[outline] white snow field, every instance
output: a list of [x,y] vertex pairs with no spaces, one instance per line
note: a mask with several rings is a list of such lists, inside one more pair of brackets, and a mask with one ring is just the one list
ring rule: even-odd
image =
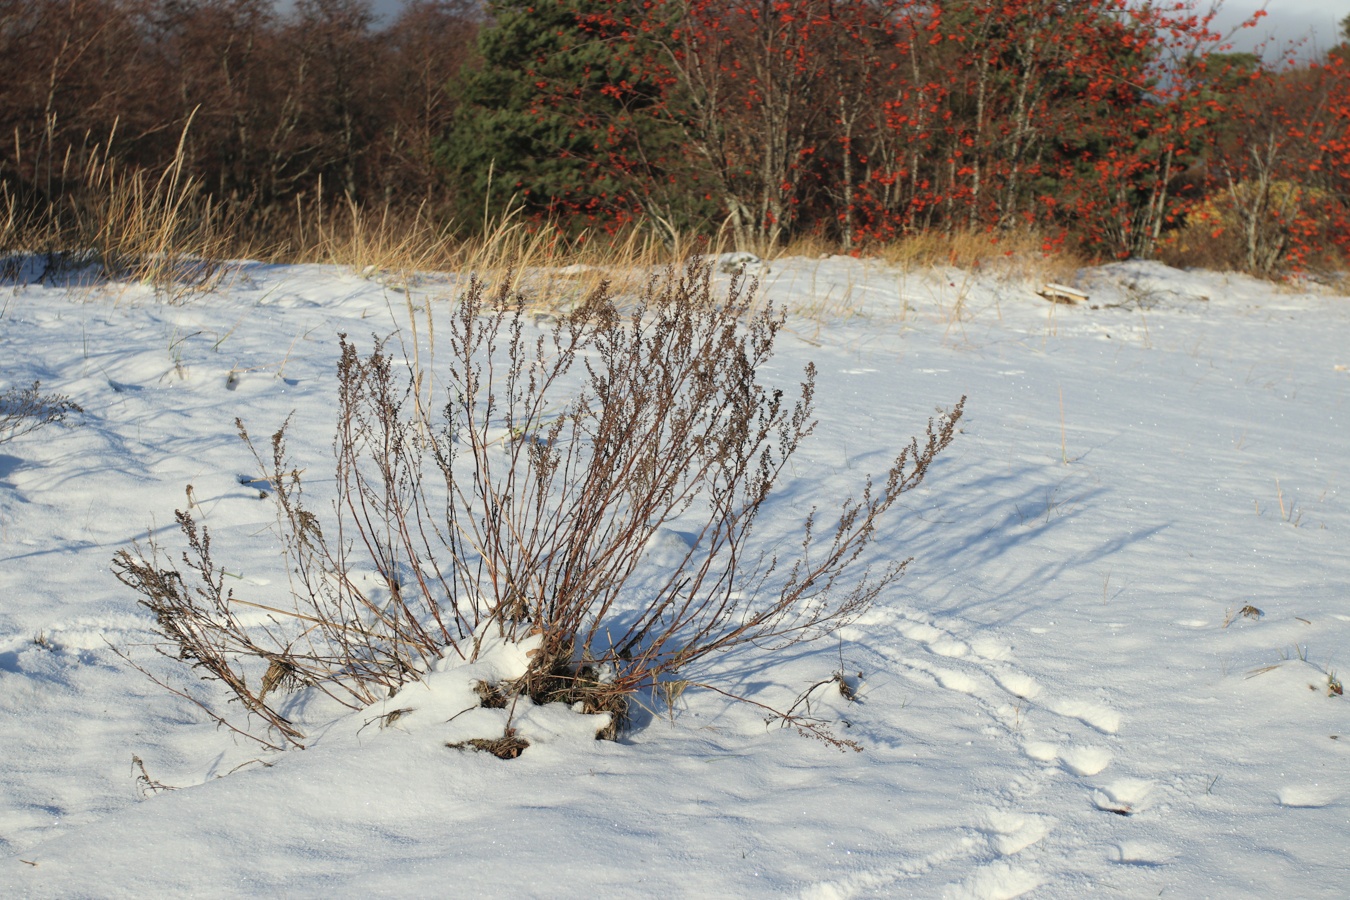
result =
[[[533,744],[515,761],[447,748],[466,703],[464,671],[438,672],[388,702],[415,712],[381,729],[377,710],[299,709],[309,749],[274,753],[239,738],[120,661],[111,644],[172,683],[211,689],[155,650],[151,616],[110,572],[112,555],[153,529],[169,548],[188,484],[236,592],[279,605],[288,593],[267,502],[232,420],[265,437],[292,414],[291,451],[315,480],[332,471],[338,332],[360,345],[408,326],[409,308],[447,316],[463,283],[428,275],[409,286],[332,267],[241,264],[216,291],[169,304],[145,285],[33,282],[35,265],[0,286],[0,391],[35,381],[82,404],[84,413],[0,445],[0,897],[466,896],[557,897],[1343,897],[1350,880],[1350,699],[1334,694],[1350,663],[1350,299],[1311,284],[1300,289],[1134,261],[1081,271],[1074,283],[1090,300],[1074,306],[1047,303],[1037,281],[951,269],[909,273],[874,262],[833,258],[774,261],[761,291],[792,312],[766,380],[794,390],[808,359],[818,364],[817,429],[763,515],[762,533],[790,535],[812,504],[831,509],[889,461],[935,410],[969,396],[960,436],[886,523],[874,550],[914,561],[903,578],[836,638],[780,652],[719,656],[716,675],[728,690],[780,708],[837,671],[859,680],[856,700],[820,688],[811,709],[865,749],[845,752],[767,721],[758,707],[690,688],[671,710],[654,704],[618,742],[595,741],[582,717],[549,706],[517,712]],[[523,648],[500,647],[478,664],[510,672]]]

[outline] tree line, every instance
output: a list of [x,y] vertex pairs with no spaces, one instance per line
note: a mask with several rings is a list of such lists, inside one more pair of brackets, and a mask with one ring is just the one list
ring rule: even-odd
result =
[[512,0],[410,0],[390,22],[378,22],[368,0],[301,0],[284,16],[267,0],[0,0],[0,188],[31,206],[77,191],[81,162],[100,153],[130,167],[160,170],[179,152],[204,191],[262,231],[327,201],[425,212],[466,233],[509,211],[568,233],[651,229],[663,235],[723,233],[743,247],[769,248],[809,235],[854,251],[919,232],[1033,230],[1049,248],[1072,247],[1100,258],[1181,255],[1265,274],[1340,262],[1350,245],[1350,49],[1344,43],[1310,62],[1235,53],[1194,4],[1087,0]]
[[79,192],[81,172],[91,159],[112,159],[124,167],[163,171],[182,147],[185,168],[217,202],[234,208],[252,228],[279,227],[300,205],[347,198],[364,205],[442,204],[447,187],[435,151],[450,129],[455,107],[449,83],[477,59],[475,45],[483,16],[472,0],[410,0],[390,23],[379,23],[368,0],[298,0],[290,14],[280,14],[271,0],[0,0],[0,184],[32,209]]

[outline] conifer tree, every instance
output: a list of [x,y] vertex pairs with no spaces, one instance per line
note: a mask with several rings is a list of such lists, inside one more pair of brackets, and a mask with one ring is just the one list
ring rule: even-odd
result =
[[481,68],[465,72],[450,88],[460,105],[453,129],[438,153],[458,191],[462,223],[478,225],[486,211],[491,218],[514,208],[573,232],[597,226],[611,229],[644,217],[673,231],[699,215],[698,191],[686,182],[667,192],[661,188],[675,181],[668,158],[678,154],[678,140],[663,113],[666,102],[661,90],[645,77],[638,58],[645,48],[629,39],[615,40],[615,32],[623,29],[622,4],[598,0],[493,0],[488,7],[494,24],[480,34]]

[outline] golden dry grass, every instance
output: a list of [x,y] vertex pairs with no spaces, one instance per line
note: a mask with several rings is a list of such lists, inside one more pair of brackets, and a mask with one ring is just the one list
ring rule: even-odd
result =
[[[495,284],[509,276],[511,291],[548,310],[566,308],[607,282],[612,296],[636,295],[655,271],[698,254],[715,255],[731,248],[721,239],[684,234],[665,242],[640,224],[616,234],[589,232],[574,236],[514,212],[475,225],[476,236],[462,237],[463,229],[424,206],[413,210],[363,207],[352,201],[326,202],[322,194],[287,211],[263,236],[217,204],[187,172],[182,140],[176,157],[164,172],[123,171],[106,148],[94,152],[78,171],[61,170],[60,183],[74,188],[42,208],[24,205],[0,184],[0,250],[93,256],[113,278],[150,283],[176,300],[213,286],[223,270],[221,261],[243,259],[291,263],[303,262],[341,265],[386,282],[410,284],[426,273],[472,274]],[[1040,236],[1030,232],[999,234],[965,231],[914,234],[889,244],[869,246],[856,255],[882,260],[905,271],[946,266],[1018,280],[1067,281],[1085,262],[1072,252],[1045,253]],[[818,236],[802,236],[766,255],[771,259],[789,257],[819,258],[844,252],[840,244]],[[826,309],[839,298],[826,298]]]
[[0,249],[9,252],[32,252],[94,258],[111,277],[149,283],[178,297],[214,286],[221,270],[220,261],[238,253],[242,246],[235,224],[186,171],[183,140],[171,164],[158,176],[144,171],[124,171],[108,151],[115,135],[101,148],[95,148],[84,163],[75,169],[68,155],[59,176],[59,183],[78,185],[76,190],[52,198],[43,206],[24,205],[7,189],[0,190]]
[[260,258],[278,262],[311,262],[340,265],[391,283],[409,284],[432,272],[475,276],[496,286],[501,278],[510,278],[509,292],[547,309],[564,308],[608,283],[611,295],[638,294],[654,271],[687,260],[690,256],[711,252],[709,242],[694,235],[678,235],[673,243],[661,241],[651,229],[633,227],[616,234],[589,232],[569,236],[560,228],[528,219],[516,211],[482,222],[480,234],[461,238],[453,221],[443,220],[424,208],[402,213],[388,208],[371,211],[348,201],[325,213],[320,203],[309,209],[297,207],[286,236],[273,242]]
[[973,272],[983,272],[1012,280],[1039,281],[1064,281],[1072,279],[1075,273],[1086,264],[1086,260],[1072,250],[1048,249],[1045,237],[1029,229],[1011,232],[957,231],[950,234],[938,231],[916,233],[879,248],[876,256],[907,271],[947,266]]

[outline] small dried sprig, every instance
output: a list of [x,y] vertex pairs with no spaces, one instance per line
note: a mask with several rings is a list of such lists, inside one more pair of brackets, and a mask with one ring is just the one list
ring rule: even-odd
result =
[[1222,627],[1226,628],[1239,617],[1255,620],[1259,620],[1265,615],[1264,611],[1249,604],[1242,607],[1234,614],[1230,607],[1227,613]]
[[133,770],[136,774],[136,781],[142,800],[164,791],[177,791],[177,787],[167,785],[149,776],[143,761],[138,755],[132,754],[132,761]]
[[[156,629],[172,649],[159,652],[184,662],[201,672],[205,679],[221,682],[249,714],[259,716],[288,742],[299,747],[301,735],[285,717],[263,699],[269,688],[264,677],[259,694],[249,687],[247,673],[250,663],[258,660],[285,661],[285,652],[257,642],[273,637],[266,629],[253,629],[243,624],[234,612],[233,593],[223,588],[224,572],[212,562],[209,532],[201,530],[188,512],[178,511],[176,517],[189,549],[182,554],[182,562],[194,578],[190,589],[183,573],[164,558],[153,538],[149,540],[148,553],[137,544],[116,553],[112,567],[117,578],[143,595],[139,602],[156,617]],[[208,704],[183,690],[170,689],[202,707],[218,721],[225,721]],[[269,741],[258,739],[269,747],[276,747]],[[234,729],[248,735],[247,729]],[[277,687],[275,675],[271,687]]]
[[0,394],[0,444],[31,432],[45,425],[64,422],[71,413],[82,413],[84,409],[68,397],[60,394],[41,394],[39,381],[35,381],[29,388],[12,388]]

